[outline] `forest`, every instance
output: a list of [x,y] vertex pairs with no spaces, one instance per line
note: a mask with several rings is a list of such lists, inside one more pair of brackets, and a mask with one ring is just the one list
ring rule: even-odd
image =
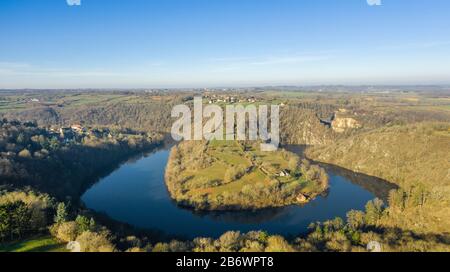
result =
[[154,134],[114,128],[89,128],[86,132],[80,131],[74,131],[70,128],[62,128],[57,131],[39,127],[33,122],[9,121],[4,119],[0,121],[1,128],[0,141],[0,168],[1,184],[7,188],[11,187],[16,188],[31,187],[43,192],[49,193],[61,199],[69,197],[77,197],[89,184],[86,180],[92,182],[104,169],[116,164],[134,154],[142,152],[161,143],[164,135],[156,133]]

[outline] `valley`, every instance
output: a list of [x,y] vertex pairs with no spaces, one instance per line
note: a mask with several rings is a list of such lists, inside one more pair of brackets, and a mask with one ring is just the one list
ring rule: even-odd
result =
[[[50,235],[60,243],[75,239],[83,243],[85,251],[283,251],[364,251],[368,241],[375,239],[382,242],[386,251],[446,251],[450,245],[448,231],[449,198],[449,127],[448,94],[441,90],[433,92],[418,90],[376,92],[298,90],[161,90],[149,92],[138,91],[44,91],[2,92],[2,127],[0,173],[2,190],[0,204],[4,211],[26,212],[33,209],[35,229],[5,229],[2,238],[5,245],[38,235]],[[268,155],[258,150],[259,142],[233,141],[210,141],[171,143],[167,140],[172,120],[169,110],[179,103],[191,107],[195,96],[201,96],[220,106],[243,104],[280,104],[281,149]],[[179,219],[186,224],[186,232],[177,232]],[[141,155],[149,152],[156,152],[146,164]],[[166,219],[158,221],[161,212],[166,213]],[[296,146],[297,153],[290,152],[290,145]],[[140,174],[139,165],[149,170]],[[148,211],[160,205],[162,211]],[[59,214],[62,219],[54,222],[53,217]],[[203,225],[198,233],[194,226]]]

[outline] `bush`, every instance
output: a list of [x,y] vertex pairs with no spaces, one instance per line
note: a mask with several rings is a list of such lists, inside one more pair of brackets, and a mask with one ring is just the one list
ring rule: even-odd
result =
[[74,241],[77,238],[79,229],[77,223],[73,221],[69,222],[64,222],[59,224],[55,224],[51,231],[54,236],[60,240],[66,242]]
[[165,243],[157,243],[153,248],[152,252],[170,252],[170,248],[169,244]]
[[201,238],[196,238],[193,240],[194,246],[193,252],[216,252],[217,250],[215,246],[214,247],[214,243],[213,239],[209,238],[203,238],[199,237]]
[[100,233],[88,231],[86,231],[79,235],[76,239],[76,241],[81,244],[80,245],[81,252],[111,252],[115,251],[115,247],[114,246],[111,242],[108,237],[108,234],[104,232]]
[[19,157],[26,158],[31,158],[32,156],[29,150],[25,149],[21,151],[18,154]]
[[222,253],[223,252],[234,252],[239,250],[241,246],[241,237],[240,232],[230,231],[225,233],[218,239]]
[[283,237],[279,236],[272,236],[270,237],[269,237],[267,242],[267,246],[265,250],[267,252],[292,252],[296,251],[294,249]]
[[360,211],[352,210],[347,213],[347,222],[350,228],[354,230],[356,230],[364,226],[365,215],[364,212]]
[[377,224],[382,215],[383,211],[383,207],[384,205],[383,201],[377,198],[368,202],[366,205],[365,221],[369,224],[373,225]]

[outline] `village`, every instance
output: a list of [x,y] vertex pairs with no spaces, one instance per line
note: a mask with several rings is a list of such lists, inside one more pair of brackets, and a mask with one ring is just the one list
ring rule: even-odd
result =
[[54,137],[66,143],[75,140],[79,140],[86,137],[105,138],[112,138],[113,136],[111,133],[110,129],[106,128],[99,128],[85,127],[78,124],[74,124],[70,126],[65,126],[61,127],[53,126],[48,129],[48,135],[50,138]]
[[203,99],[209,104],[224,103],[228,104],[243,103],[255,103],[259,101],[259,99],[254,96],[250,96],[248,97],[235,95],[235,96],[231,95],[221,94],[211,94],[207,93],[203,95]]

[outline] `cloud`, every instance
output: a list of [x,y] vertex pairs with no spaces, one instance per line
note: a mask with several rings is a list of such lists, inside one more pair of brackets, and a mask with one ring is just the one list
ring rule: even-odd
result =
[[381,0],[367,0],[367,4],[371,6],[380,6],[382,5]]
[[80,6],[81,4],[81,0],[66,0],[67,4],[70,6]]

